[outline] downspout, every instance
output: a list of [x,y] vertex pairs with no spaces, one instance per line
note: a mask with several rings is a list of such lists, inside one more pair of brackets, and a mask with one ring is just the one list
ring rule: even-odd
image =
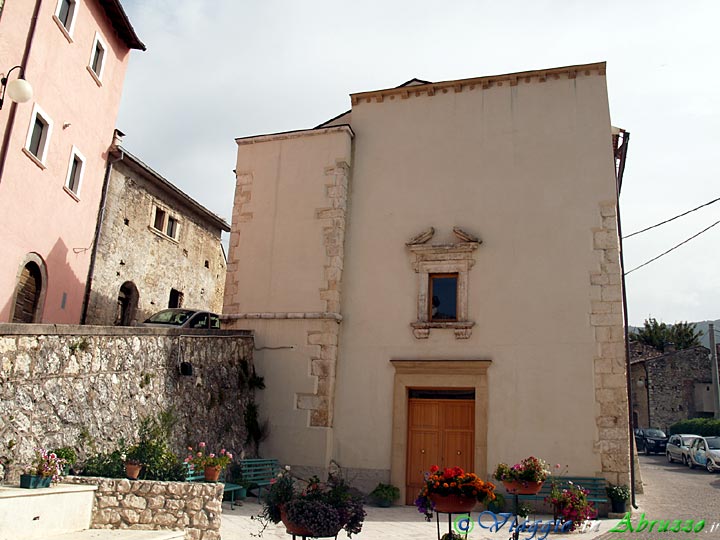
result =
[[[0,148],[0,184],[2,181],[3,175],[9,147],[9,144],[15,121],[17,106],[15,102],[11,101],[9,117],[4,132],[2,145]],[[28,60],[34,37],[42,1],[43,0],[36,0],[35,6],[29,30],[27,36],[22,59],[20,65],[22,69],[22,75],[26,78],[27,68],[26,70]]]
[[[96,260],[101,228],[103,223],[106,206],[109,183],[109,179],[113,168],[113,164],[124,159],[124,152],[122,148],[116,144],[119,131],[115,130],[113,145],[108,157],[103,183],[101,198],[96,225],[90,261],[83,300],[82,311],[80,323],[82,325],[86,324],[87,313],[89,305],[93,274]],[[113,159],[112,148],[114,148],[119,154]]]
[[628,423],[630,447],[630,476],[631,504],[634,509],[639,509],[636,502],[635,483],[635,464],[634,460],[635,450],[635,444],[632,413],[633,409],[633,404],[631,388],[631,370],[629,348],[629,330],[624,262],[623,241],[620,207],[620,193],[625,165],[625,160],[630,136],[629,132],[625,131],[622,143],[622,151],[619,169],[616,176],[616,211],[617,227],[619,239],[620,263],[622,289],[625,345],[626,375],[626,387],[628,403]]

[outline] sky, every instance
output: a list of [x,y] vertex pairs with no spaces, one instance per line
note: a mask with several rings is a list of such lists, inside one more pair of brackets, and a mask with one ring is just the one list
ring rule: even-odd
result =
[[[546,0],[350,1],[342,0],[123,0],[123,5],[146,50],[131,53],[117,125],[126,135],[123,146],[204,206],[231,222],[237,137],[310,128],[350,108],[349,93],[393,87],[415,77],[431,82],[606,61],[611,121],[631,134],[620,204],[623,234],[629,234],[720,197],[716,159],[720,145],[720,72],[715,69],[720,48],[720,4],[717,0],[678,2],[660,0],[636,1]],[[720,239],[720,224],[651,264],[626,275],[629,323],[637,326],[650,316],[667,323],[720,319],[720,275],[714,248]],[[720,202],[623,242],[626,272],[640,265],[720,220]]]

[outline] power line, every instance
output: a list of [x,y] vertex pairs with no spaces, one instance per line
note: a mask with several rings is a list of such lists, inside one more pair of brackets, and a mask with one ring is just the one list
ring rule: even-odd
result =
[[626,272],[625,275],[628,275],[634,271],[642,267],[647,265],[676,249],[686,243],[702,234],[720,223],[720,219],[714,223],[706,228],[680,243],[674,246],[668,250],[655,257],[636,267]]
[[665,224],[670,222],[674,220],[689,214],[702,208],[710,205],[716,202],[720,201],[720,197],[717,198],[690,210],[663,221],[654,225],[650,226],[638,231],[634,232],[623,237],[623,240],[642,233]]

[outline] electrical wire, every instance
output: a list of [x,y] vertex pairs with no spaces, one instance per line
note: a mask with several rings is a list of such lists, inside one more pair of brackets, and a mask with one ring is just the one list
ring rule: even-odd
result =
[[638,269],[643,267],[669,253],[693,239],[699,236],[710,229],[719,224],[720,224],[720,219],[714,223],[706,228],[680,243],[674,246],[668,250],[655,257],[636,267],[624,273],[626,276]]
[[690,210],[663,221],[654,225],[650,226],[638,231],[634,232],[623,237],[623,240],[642,233],[665,224],[670,222],[674,220],[689,214],[702,208],[710,205],[716,202],[720,201],[720,197],[717,198]]

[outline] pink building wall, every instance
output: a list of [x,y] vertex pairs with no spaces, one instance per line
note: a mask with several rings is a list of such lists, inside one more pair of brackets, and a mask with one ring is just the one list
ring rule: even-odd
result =
[[[0,322],[11,321],[18,276],[29,253],[35,253],[44,261],[47,273],[47,285],[43,308],[39,322],[56,323],[76,323],[80,321],[84,292],[104,177],[108,149],[112,140],[130,49],[126,41],[118,36],[104,8],[95,0],[78,0],[71,40],[67,37],[53,17],[58,5],[57,0],[41,0],[37,24],[27,62],[25,77],[32,85],[35,94],[29,102],[17,105],[4,170],[0,179],[0,247]],[[0,17],[0,72],[21,63],[35,2],[26,0],[21,2],[6,2]],[[53,122],[43,169],[23,151],[26,142],[35,103]],[[73,146],[85,157],[82,181],[77,198],[64,189]],[[88,70],[97,31],[107,48],[100,86]],[[0,138],[4,136],[12,110],[8,99],[0,113]]]

